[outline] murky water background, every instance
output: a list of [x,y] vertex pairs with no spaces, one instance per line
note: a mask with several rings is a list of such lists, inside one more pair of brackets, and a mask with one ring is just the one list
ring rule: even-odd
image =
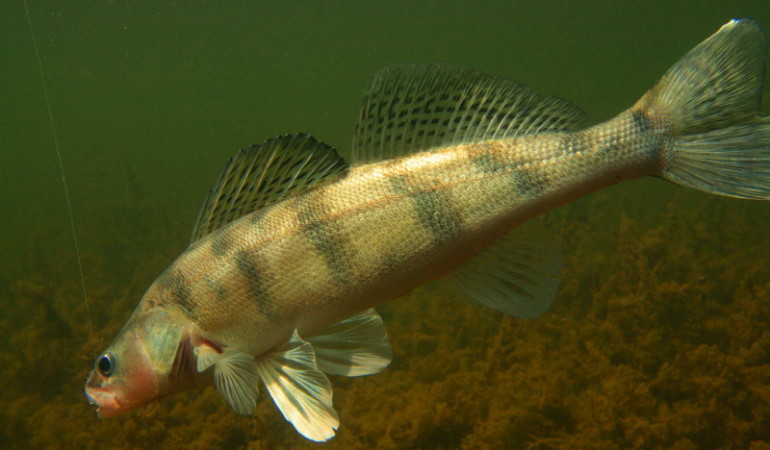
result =
[[[5,1],[0,29],[0,426],[0,447],[169,447],[272,448],[317,447],[300,437],[265,397],[253,418],[236,417],[211,387],[176,396],[112,420],[97,420],[82,394],[82,382],[94,358],[118,331],[150,282],[186,246],[197,209],[226,159],[240,148],[283,133],[306,131],[348,153],[361,89],[375,69],[393,63],[446,62],[465,64],[526,83],[542,92],[567,98],[586,109],[593,124],[629,107],[678,58],[732,17],[752,16],[770,28],[770,3],[765,1],[703,2],[573,2],[333,2],[35,2],[29,4],[68,180],[90,302],[93,333],[89,333],[50,125],[22,1]],[[712,197],[649,179],[614,187],[557,210],[546,218],[563,236],[567,267],[554,309],[539,320],[516,320],[464,303],[430,286],[381,309],[396,354],[392,365],[381,374],[358,379],[332,378],[341,427],[329,448],[748,448],[770,448],[770,204]]]

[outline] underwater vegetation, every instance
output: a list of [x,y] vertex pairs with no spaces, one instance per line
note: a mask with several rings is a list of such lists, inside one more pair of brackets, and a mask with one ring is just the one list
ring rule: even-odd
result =
[[[395,353],[392,365],[377,376],[356,378],[331,377],[341,427],[328,448],[770,448],[770,212],[763,203],[716,198],[671,187],[659,181],[641,181],[593,195],[545,216],[548,224],[562,235],[566,261],[561,287],[552,310],[537,320],[518,320],[462,301],[432,284],[380,309]],[[88,246],[86,273],[94,327],[90,336],[77,280],[61,268],[42,265],[41,252],[60,251],[62,261],[71,261],[71,248],[49,249],[44,246],[56,229],[31,231],[38,250],[3,261],[29,267],[28,275],[3,281],[0,308],[0,445],[4,448],[105,448],[318,448],[297,434],[274,407],[264,391],[254,418],[236,416],[211,386],[153,403],[115,419],[98,420],[82,394],[82,383],[95,355],[117,332],[152,278],[177,254],[189,227],[183,220],[163,219],[162,209],[146,198],[129,200],[129,213],[110,219],[130,224],[135,234]],[[172,228],[145,227],[150,217]],[[158,247],[152,255],[137,251],[150,245]]]

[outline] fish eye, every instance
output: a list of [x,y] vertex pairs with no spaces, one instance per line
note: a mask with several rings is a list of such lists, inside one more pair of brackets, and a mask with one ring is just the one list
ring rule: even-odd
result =
[[98,358],[96,366],[99,372],[104,376],[108,377],[112,375],[114,371],[115,365],[114,356],[109,352],[107,352]]

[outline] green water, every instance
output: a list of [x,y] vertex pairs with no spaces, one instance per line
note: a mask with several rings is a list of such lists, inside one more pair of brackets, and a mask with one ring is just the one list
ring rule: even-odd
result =
[[[82,394],[82,382],[94,359],[119,329],[150,282],[186,246],[197,209],[227,158],[243,147],[283,133],[308,132],[348,154],[360,93],[377,68],[394,63],[449,62],[468,65],[528,84],[541,92],[567,98],[586,110],[593,124],[629,107],[673,62],[731,18],[751,16],[770,28],[770,2],[589,1],[211,2],[33,2],[29,4],[70,193],[89,296],[93,334],[89,331],[55,149],[23,1],[3,1],[0,47],[0,411],[0,446],[21,448],[130,446],[287,448],[310,445],[285,422],[268,399],[263,399],[253,419],[236,417],[211,388],[179,395],[113,420],[98,421]],[[332,380],[342,427],[328,447],[482,448],[619,448],[631,447],[728,448],[770,445],[770,203],[716,198],[670,186],[659,180],[640,180],[606,190],[558,210],[548,218],[564,235],[567,270],[553,311],[537,321],[516,321],[426,289],[382,309],[396,354],[391,368],[370,378]]]

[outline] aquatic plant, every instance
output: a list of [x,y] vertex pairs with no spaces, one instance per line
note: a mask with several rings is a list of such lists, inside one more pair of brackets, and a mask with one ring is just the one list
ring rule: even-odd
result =
[[[567,266],[553,311],[536,320],[515,320],[454,298],[438,286],[428,286],[381,309],[396,355],[391,366],[376,377],[334,378],[334,403],[344,421],[330,448],[766,448],[770,443],[770,267],[769,212],[755,203],[715,199],[649,181],[643,188],[657,196],[640,200],[635,187],[615,188],[554,212],[545,220],[563,235]],[[293,448],[315,447],[294,432],[265,397],[253,418],[236,416],[212,388],[172,397],[113,420],[97,420],[81,395],[81,385],[94,351],[114,335],[149,280],[177,250],[170,243],[153,255],[139,255],[131,241],[123,238],[106,253],[84,255],[100,261],[86,273],[98,326],[89,343],[76,279],[65,273],[49,279],[33,273],[2,288],[0,307],[0,379],[5,387],[0,394],[0,445],[6,448],[38,447]],[[156,215],[163,208],[150,200],[141,207]],[[18,257],[23,264],[35,265],[35,253]],[[38,267],[38,273],[57,273],[52,267]],[[119,265],[121,278],[107,268]],[[121,262],[144,260],[141,266]],[[64,246],[60,258],[70,258]],[[153,246],[164,240],[155,235]]]

